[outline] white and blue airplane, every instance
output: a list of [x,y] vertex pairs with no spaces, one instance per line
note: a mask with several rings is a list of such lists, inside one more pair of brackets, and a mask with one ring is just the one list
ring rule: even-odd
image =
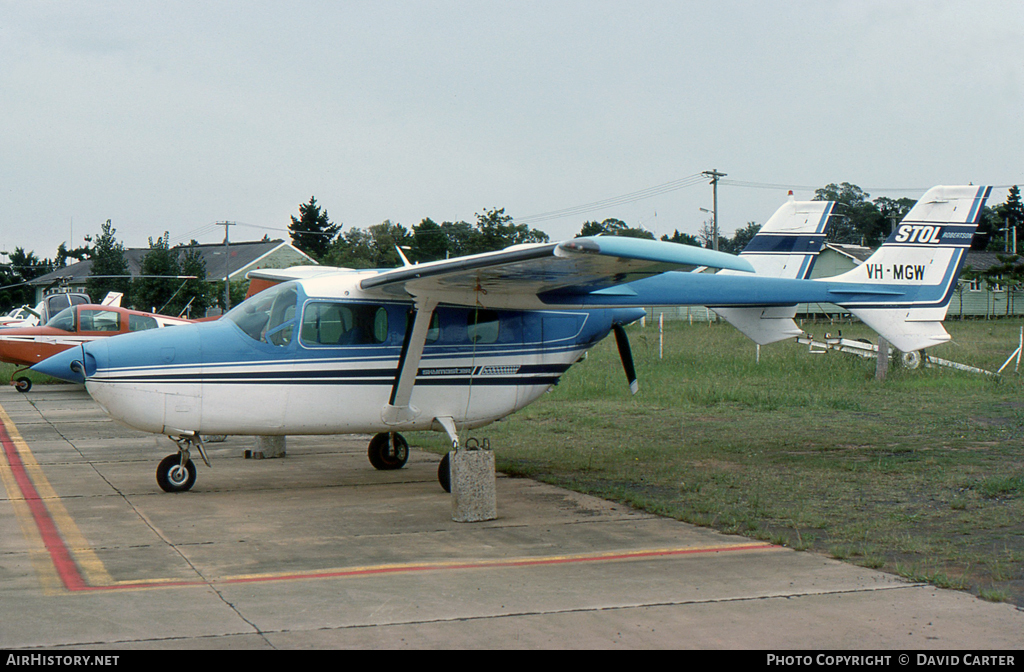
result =
[[[797,303],[835,303],[849,310],[904,353],[950,340],[941,324],[990,187],[938,186],[925,193],[885,242],[865,263],[838,277],[808,280],[810,266],[822,245],[832,203],[789,201],[739,256],[679,244],[617,237],[595,237],[511,247],[500,251],[385,270],[351,270],[308,266],[249,274],[278,283],[241,303],[218,321],[130,334],[88,343],[36,364],[33,369],[59,378],[84,381],[89,393],[113,419],[140,430],[168,435],[179,447],[158,466],[157,481],[165,491],[189,490],[197,477],[190,450],[195,447],[208,465],[201,435],[375,434],[368,448],[370,461],[378,470],[404,467],[409,447],[399,431],[443,430],[458,448],[460,431],[481,427],[527,406],[551,387],[590,348],[614,331],[632,391],[637,387],[624,326],[641,318],[649,306],[709,305],[757,343],[767,343],[800,334],[792,318]],[[438,476],[444,486],[448,470],[443,459]],[[702,267],[718,272],[691,272]]]

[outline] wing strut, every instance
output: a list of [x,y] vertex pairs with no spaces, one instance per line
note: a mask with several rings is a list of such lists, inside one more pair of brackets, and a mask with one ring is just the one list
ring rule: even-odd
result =
[[437,304],[435,300],[417,298],[412,315],[412,325],[406,332],[390,397],[382,412],[382,419],[385,424],[395,425],[410,421],[418,417],[421,411],[409,405],[433,313]]

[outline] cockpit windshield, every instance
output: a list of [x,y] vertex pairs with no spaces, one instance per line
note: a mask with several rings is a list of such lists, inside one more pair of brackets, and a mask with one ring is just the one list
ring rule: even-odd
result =
[[226,313],[225,318],[231,320],[252,339],[280,346],[284,346],[290,343],[294,335],[296,322],[297,291],[295,283],[283,283],[256,294]]
[[47,322],[45,326],[60,329],[69,332],[73,332],[76,330],[75,321],[75,311],[74,307],[69,307],[62,310],[55,315]]

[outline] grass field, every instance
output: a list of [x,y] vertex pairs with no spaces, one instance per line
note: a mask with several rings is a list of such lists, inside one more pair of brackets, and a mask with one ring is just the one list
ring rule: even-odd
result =
[[[875,361],[835,352],[814,355],[793,340],[763,347],[758,364],[754,345],[728,324],[667,324],[661,360],[657,326],[629,328],[642,391],[630,397],[613,340],[608,338],[568,372],[549,394],[517,414],[472,434],[490,440],[500,470],[514,476],[527,476],[689,522],[818,553],[944,587],[968,590],[988,600],[1024,604],[1024,385],[1012,362],[1001,378],[946,369],[907,370],[893,365],[885,382],[875,381]],[[1022,320],[946,322],[954,340],[929,351],[933,355],[994,372],[1017,347]],[[827,332],[849,338],[878,338],[862,325],[803,324],[804,329],[820,338]],[[408,437],[415,443],[441,454],[448,449],[442,434],[424,433]],[[0,373],[6,383],[13,367],[4,365]]]
[[[505,420],[473,432],[489,439],[501,471],[567,487],[703,526],[815,552],[944,587],[968,590],[986,599],[1024,605],[1024,386],[1011,363],[1000,379],[948,369],[891,367],[885,382],[875,381],[875,361],[835,352],[814,355],[793,340],[761,348],[760,364],[755,362],[755,345],[727,324],[666,325],[663,359],[658,360],[658,327],[629,328],[642,391],[631,398],[612,338],[600,344],[540,401]],[[1017,347],[1022,320],[947,322],[953,341],[928,351],[934,356],[995,371]],[[803,324],[818,338],[829,332],[849,338],[878,338],[862,325]],[[415,438],[437,452],[445,451],[445,440],[422,434]]]

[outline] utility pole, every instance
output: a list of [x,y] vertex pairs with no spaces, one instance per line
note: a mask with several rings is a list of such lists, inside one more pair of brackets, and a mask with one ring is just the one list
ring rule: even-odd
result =
[[224,241],[225,249],[225,314],[231,308],[230,298],[230,254],[229,227],[236,223],[225,221],[216,223],[225,227],[225,237]]
[[702,174],[711,178],[711,183],[713,187],[713,248],[716,252],[719,248],[718,221],[717,194],[717,188],[719,179],[727,175],[718,171],[716,168],[711,171],[704,171]]

